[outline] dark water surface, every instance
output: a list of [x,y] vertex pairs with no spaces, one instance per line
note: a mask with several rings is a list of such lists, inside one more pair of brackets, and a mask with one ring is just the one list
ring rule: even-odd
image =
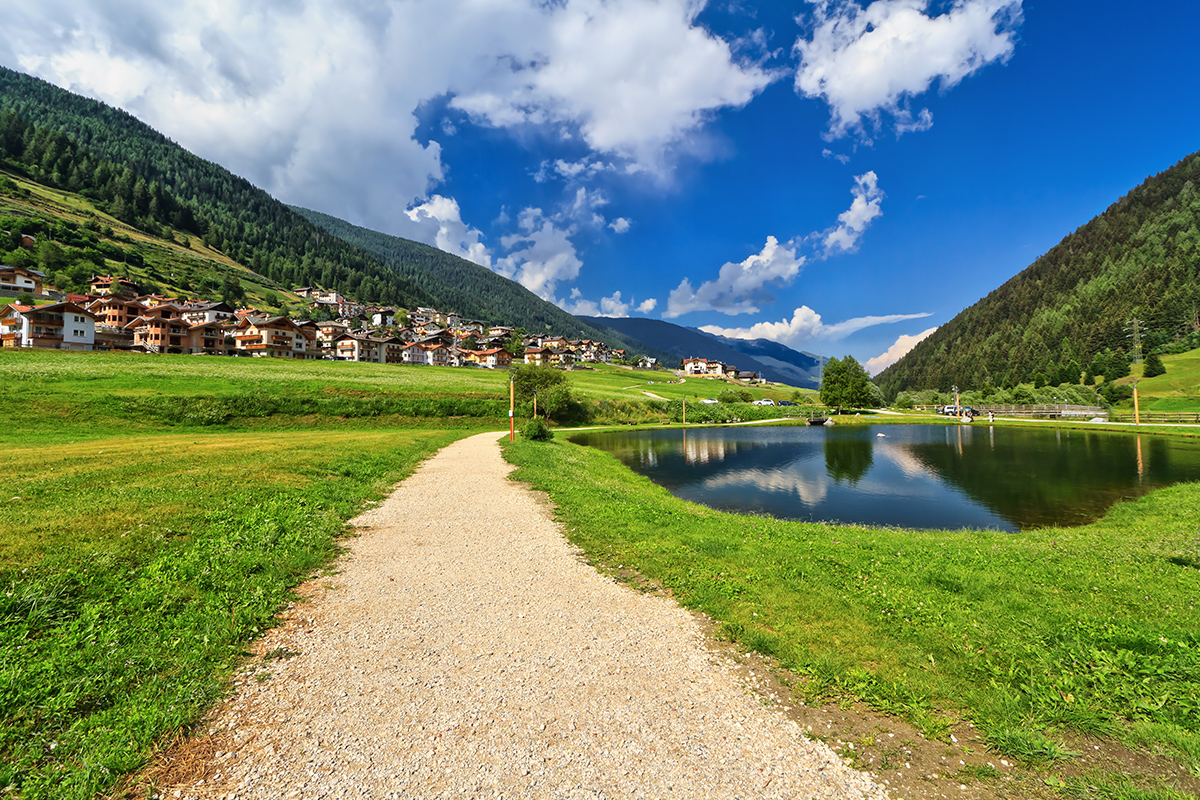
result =
[[782,518],[921,528],[987,528],[1011,531],[1053,525],[1078,525],[1096,520],[1119,500],[1135,498],[1172,483],[1200,480],[1200,442],[1131,434],[1073,430],[994,427],[977,424],[807,427],[752,427],[582,433],[571,437],[573,441],[603,449],[679,497],[726,511],[767,514]]

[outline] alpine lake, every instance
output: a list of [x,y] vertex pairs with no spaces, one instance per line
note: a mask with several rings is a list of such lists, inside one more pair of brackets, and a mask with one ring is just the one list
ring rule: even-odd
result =
[[990,529],[1007,531],[1086,524],[1102,517],[1115,502],[1137,498],[1157,488],[1180,482],[1200,480],[1200,442],[1156,436],[1073,429],[993,426],[977,423],[967,425],[883,425],[701,428],[579,433],[570,437],[574,442],[602,449],[680,498],[725,511],[792,519],[920,529]]

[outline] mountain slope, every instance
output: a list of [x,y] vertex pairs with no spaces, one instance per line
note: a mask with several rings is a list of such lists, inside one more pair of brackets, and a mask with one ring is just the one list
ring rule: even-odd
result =
[[799,351],[769,339],[739,339],[719,336],[702,331],[697,331],[730,347],[738,352],[746,355],[786,376],[784,382],[794,386],[812,388],[820,388],[821,359],[811,354]]
[[525,328],[531,333],[548,333],[574,338],[599,339],[635,353],[662,357],[667,354],[658,352],[652,342],[635,341],[614,330],[601,331],[585,318],[577,317],[540,298],[518,283],[470,261],[424,244],[360,227],[323,213],[293,206],[294,211],[330,233],[371,254],[396,269],[423,273],[422,288],[436,296],[443,305],[468,317]]
[[875,379],[889,398],[906,389],[980,388],[990,382],[999,386],[1031,381],[1035,376],[1076,375],[1106,353],[1126,354],[1131,345],[1126,328],[1135,316],[1140,322],[1146,352],[1200,330],[1200,154],[1193,154],[1138,186],[1004,284],[945,324]]
[[676,366],[679,360],[692,357],[713,359],[734,365],[740,370],[757,372],[767,379],[795,386],[815,388],[818,384],[805,365],[811,362],[815,365],[816,359],[767,340],[737,340],[714,336],[697,330],[654,319],[630,317],[620,318],[581,317],[594,325],[608,327],[644,342],[653,342],[668,353],[673,361],[669,366]]
[[[163,224],[194,231],[206,244],[281,285],[320,285],[364,300],[408,306],[436,304],[438,299],[421,289],[422,271],[391,270],[377,259],[329,235],[262,190],[218,165],[192,154],[126,112],[71,93],[38,79],[0,67],[0,157],[7,166],[51,187],[88,195],[101,209],[152,234]],[[186,220],[167,219],[155,203],[165,197]]]

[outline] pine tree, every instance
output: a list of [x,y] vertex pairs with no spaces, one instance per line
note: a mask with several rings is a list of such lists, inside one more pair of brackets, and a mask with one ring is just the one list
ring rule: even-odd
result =
[[1144,361],[1143,377],[1148,378],[1155,377],[1166,373],[1166,369],[1159,355],[1155,353],[1151,353]]

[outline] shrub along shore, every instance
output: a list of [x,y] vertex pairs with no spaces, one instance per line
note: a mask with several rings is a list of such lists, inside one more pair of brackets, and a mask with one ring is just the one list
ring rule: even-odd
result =
[[[88,354],[0,352],[6,396],[0,415],[8,469],[0,509],[0,705],[0,785],[22,797],[93,798],[142,765],[157,743],[191,724],[220,697],[248,642],[269,625],[295,585],[332,562],[345,522],[439,448],[476,430],[507,428],[506,374],[358,364],[296,363]],[[955,720],[972,719],[998,751],[1044,766],[1066,757],[1064,734],[1093,734],[1168,755],[1200,776],[1200,618],[1195,606],[1200,547],[1195,517],[1200,485],[1180,485],[1118,507],[1092,526],[1021,533],[913,531],[805,524],[720,513],[678,500],[601,453],[572,444],[559,432],[551,442],[520,441],[506,450],[522,479],[549,493],[572,538],[601,569],[632,569],[667,586],[683,604],[710,613],[728,639],[773,656],[803,677],[807,697],[856,697],[916,723],[928,736],[942,735]],[[582,401],[655,418],[659,402],[677,402],[688,386],[651,387],[672,401],[639,400],[640,382],[604,371],[571,378]]]

